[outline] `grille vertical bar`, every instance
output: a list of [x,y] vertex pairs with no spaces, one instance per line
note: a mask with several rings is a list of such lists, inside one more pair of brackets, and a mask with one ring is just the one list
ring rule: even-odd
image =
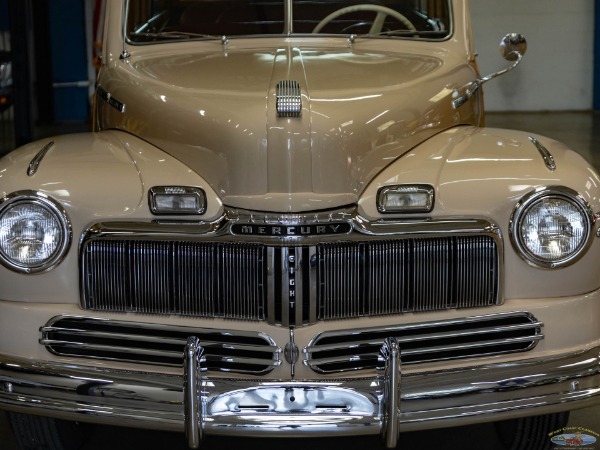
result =
[[418,311],[427,311],[443,309],[453,306],[451,301],[448,295],[450,290],[449,273],[452,269],[452,256],[449,252],[451,251],[448,240],[436,239],[415,239],[413,246],[413,262],[416,270],[413,276],[413,282],[414,290],[412,296],[415,303],[414,309]]
[[187,310],[189,315],[202,316],[211,314],[215,311],[219,311],[217,299],[218,281],[215,272],[217,265],[216,255],[210,246],[193,244],[183,242],[178,244],[175,253],[175,296],[174,313],[184,314]]
[[457,238],[457,253],[458,251],[456,285],[457,307],[490,306],[495,304],[496,296],[495,285],[494,281],[497,277],[497,268],[493,263],[495,260],[496,250],[494,244],[483,237],[472,237],[468,239],[464,238]]
[[400,311],[404,312],[410,309],[407,293],[408,280],[407,271],[408,241],[388,241],[375,244],[367,256],[367,262],[369,281],[367,288],[368,296],[371,300],[371,315],[384,315]]
[[[93,256],[93,262],[88,264],[89,270],[85,275],[84,284],[87,288],[85,297],[90,308],[98,310],[114,311],[131,310],[132,304],[127,287],[129,283],[129,274],[127,268],[129,264],[126,242],[102,242],[96,243],[93,250],[89,251],[88,256]],[[98,283],[94,280],[104,280]]]
[[151,311],[162,314],[167,314],[170,310],[169,302],[171,296],[164,293],[170,293],[169,280],[170,270],[169,251],[161,251],[161,245],[170,245],[154,242],[132,242],[129,251],[131,282],[131,295],[133,303],[132,307],[133,311]]
[[350,243],[342,243],[340,244],[328,244],[320,246],[320,261],[319,272],[320,278],[319,287],[321,298],[321,317],[326,317],[330,319],[338,319],[363,316],[365,312],[363,306],[363,296],[361,291],[362,281],[361,272],[362,244]]

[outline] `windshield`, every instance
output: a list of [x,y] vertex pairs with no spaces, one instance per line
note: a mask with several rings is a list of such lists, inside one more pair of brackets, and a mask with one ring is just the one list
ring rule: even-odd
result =
[[141,43],[181,39],[207,39],[236,36],[296,34],[317,34],[366,35],[385,38],[446,39],[450,31],[450,9],[447,0],[293,0],[287,6],[285,0],[130,0],[128,4],[127,37],[131,43]]

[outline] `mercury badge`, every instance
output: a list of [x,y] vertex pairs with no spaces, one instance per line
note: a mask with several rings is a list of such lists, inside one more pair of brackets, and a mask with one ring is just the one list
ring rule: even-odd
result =
[[302,225],[262,224],[243,223],[233,224],[231,227],[231,233],[239,235],[256,235],[282,237],[329,235],[349,234],[352,230],[352,224],[345,222],[334,222],[330,223],[306,224]]

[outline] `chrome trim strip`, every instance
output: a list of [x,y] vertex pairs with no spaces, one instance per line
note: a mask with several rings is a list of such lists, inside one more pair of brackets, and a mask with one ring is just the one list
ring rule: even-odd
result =
[[90,227],[84,234],[82,240],[91,239],[101,239],[105,238],[118,239],[130,239],[141,240],[165,238],[166,239],[172,238],[177,239],[201,237],[205,238],[223,234],[223,229],[225,225],[225,217],[224,215],[212,222],[198,221],[177,221],[157,220],[145,222],[99,222]]
[[204,349],[202,347],[197,337],[191,336],[188,339],[184,355],[184,411],[185,433],[189,447],[195,449],[199,448],[203,437],[203,409],[200,404],[202,396],[198,395],[200,386],[202,386],[201,375]]
[[291,249],[286,247],[282,249],[279,264],[282,269],[281,284],[281,325],[285,327],[290,327],[290,301],[292,301],[290,287],[289,285],[291,276],[294,270],[294,266],[291,266],[289,261]]
[[51,141],[43,147],[36,155],[32,160],[28,166],[27,175],[31,177],[36,174],[39,168],[41,162],[47,153],[54,144],[54,141]]
[[99,85],[97,84],[96,89],[98,96],[108,103],[112,107],[118,110],[119,112],[124,113],[126,112],[126,105],[115,98],[108,92]]
[[[536,358],[428,372],[403,372],[400,387],[402,406],[398,422],[403,431],[410,431],[478,423],[530,415],[538,415],[590,406],[600,403],[600,345],[585,350],[549,358]],[[206,408],[203,432],[207,435],[256,436],[301,436],[305,431],[317,436],[346,436],[382,433],[381,403],[383,399],[384,379],[375,375],[369,377],[334,379],[284,381],[260,378],[244,379],[203,377],[199,407]],[[34,407],[36,413],[63,419],[184,432],[184,375],[154,374],[143,371],[120,370],[17,358],[0,354],[0,387],[10,385],[11,389],[0,389],[0,408],[17,412],[31,413]],[[305,408],[300,408],[301,402],[290,402],[290,393],[307,402]],[[246,410],[246,399],[254,399]]]
[[[383,328],[379,327],[364,328],[352,330],[352,335],[357,335],[379,331],[393,333],[402,330],[408,330],[435,327],[439,327],[447,325],[458,325],[468,323],[476,323],[483,320],[500,319],[505,317],[522,316],[527,317],[535,323],[542,323],[535,319],[533,315],[527,312],[517,311],[511,312],[474,316],[463,318],[438,321],[433,321],[414,323]],[[325,337],[342,337],[348,335],[348,330],[337,330],[335,331],[328,331],[317,334],[310,342],[308,346],[314,345],[314,342]]]
[[[158,220],[143,222],[124,221],[120,222],[99,222],[90,227],[83,235],[83,240],[108,238],[113,239],[145,240],[160,239],[191,239],[199,241],[238,242],[254,242],[276,247],[317,245],[326,242],[340,242],[340,235],[298,236],[232,235],[229,230],[232,224],[247,223],[259,224],[264,223],[286,225],[285,218],[266,215],[232,215],[228,212],[213,222],[177,220],[179,221]],[[309,215],[297,218],[293,224],[338,222],[342,216],[352,224],[353,232],[343,235],[344,241],[348,242],[372,239],[389,239],[395,235],[404,238],[430,237],[437,234],[444,236],[454,236],[480,234],[493,237],[502,256],[502,240],[500,227],[485,219],[464,219],[460,218],[430,219],[383,219],[370,221],[360,216],[343,213],[336,215],[330,213],[325,215]]]
[[556,164],[552,154],[549,151],[539,140],[532,136],[529,136],[529,140],[533,143],[541,155],[546,166],[550,171],[554,171],[556,168]]
[[272,347],[277,348],[275,341],[269,336],[262,332],[215,329],[213,328],[200,328],[184,326],[180,326],[161,324],[151,324],[143,322],[135,322],[116,320],[97,317],[93,317],[76,315],[63,315],[56,316],[49,320],[46,326],[40,330],[64,329],[61,327],[54,327],[54,324],[63,319],[70,319],[103,323],[115,326],[126,326],[132,329],[136,329],[140,331],[156,331],[163,332],[167,331],[176,332],[176,331],[189,333],[190,335],[198,333],[209,333],[217,335],[230,336],[237,336],[249,338],[260,338],[268,342]]
[[[350,330],[353,336],[364,334],[369,334],[378,332],[385,333],[393,333],[399,331],[405,331],[417,328],[432,328],[454,324],[463,324],[469,322],[471,318],[466,318],[465,320],[457,321],[423,322],[416,324],[409,324],[405,326],[378,328],[371,328],[359,330]],[[510,326],[499,326],[489,329],[473,330],[469,330],[469,335],[483,335],[492,333],[505,332],[513,330],[521,330],[525,329],[539,328],[543,326],[542,322],[537,321],[529,324],[522,324]],[[404,338],[401,342],[418,342],[427,341],[433,339],[450,339],[464,335],[464,332],[456,331],[429,334],[422,336],[410,338]],[[317,335],[311,342],[309,348],[316,339],[327,337],[342,337],[348,335],[349,331],[326,331]],[[308,351],[315,352],[324,351],[339,348],[339,344],[330,344],[328,345],[321,345]],[[364,341],[360,341],[352,340],[353,345],[381,345],[384,340]],[[488,316],[491,318],[501,318],[503,314],[495,314]],[[405,355],[413,353],[411,350],[403,350],[401,353]],[[540,339],[543,339],[543,335],[540,335]]]
[[271,324],[275,324],[275,293],[277,280],[275,272],[275,269],[277,265],[275,261],[275,247],[267,247],[266,255],[267,261],[266,260],[267,270],[266,278],[267,290],[267,317],[271,320]]
[[[75,342],[62,340],[40,339],[40,344],[47,346],[59,346],[62,348],[79,348],[88,351],[118,351],[119,353],[132,354],[137,354],[149,356],[158,356],[180,358],[183,356],[183,351],[172,351],[160,350],[162,351],[147,349],[130,347],[122,345],[118,346],[98,344],[91,344],[80,342]],[[53,350],[52,353],[61,355],[74,356],[65,351],[59,351]],[[119,358],[120,361],[126,358]],[[102,358],[105,359],[112,359],[110,358]]]
[[304,263],[302,254],[304,249],[300,247],[294,247],[294,262],[293,287],[292,285],[294,293],[293,303],[294,319],[294,326],[303,326],[304,308],[304,301],[303,303],[304,295],[304,270],[309,267]]
[[[62,348],[79,348],[88,351],[110,351],[127,354],[177,358],[181,359],[184,355],[184,351],[151,350],[131,347],[96,344],[91,344],[54,340],[41,339],[40,344],[48,346],[62,346]],[[282,362],[275,357],[279,354],[274,352],[271,359],[252,358],[235,356],[221,356],[207,355],[204,359],[216,362],[233,362],[237,364],[258,365],[264,366],[271,369],[279,366]],[[65,351],[61,352],[53,350],[52,353],[59,355],[73,356],[85,358],[133,362],[142,363],[157,364],[151,360],[119,358],[99,357],[72,355]],[[220,344],[219,347],[224,349],[235,350],[234,346],[227,344]],[[242,373],[258,373],[258,371],[245,370],[240,369],[231,371]],[[203,345],[203,348],[214,348],[218,346]],[[257,350],[264,352],[268,351],[267,347]],[[245,347],[243,350],[252,350]],[[201,344],[206,344],[203,340]]]
[[380,351],[381,357],[385,360],[384,376],[382,430],[381,434],[387,448],[396,448],[398,442],[400,430],[399,425],[400,414],[401,384],[401,366],[400,349],[395,338],[391,337],[386,338]]
[[[309,280],[308,290],[310,299],[317,299],[318,279],[316,267],[317,265],[317,250],[315,246],[309,248],[309,253],[308,251],[310,269],[308,274]],[[309,316],[309,323],[316,323],[317,321],[318,312],[316,307],[310,307]]]

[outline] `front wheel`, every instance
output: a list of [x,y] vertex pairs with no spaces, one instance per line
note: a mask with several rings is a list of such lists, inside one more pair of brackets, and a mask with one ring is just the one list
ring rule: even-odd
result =
[[21,449],[26,450],[77,450],[81,449],[86,440],[88,434],[85,429],[87,425],[45,417],[25,414],[8,412],[7,417],[17,442]]
[[527,417],[505,421],[497,422],[495,426],[498,437],[507,450],[547,450],[553,448],[554,446],[550,439],[551,433],[559,430],[568,424],[569,412],[558,413],[538,416]]

